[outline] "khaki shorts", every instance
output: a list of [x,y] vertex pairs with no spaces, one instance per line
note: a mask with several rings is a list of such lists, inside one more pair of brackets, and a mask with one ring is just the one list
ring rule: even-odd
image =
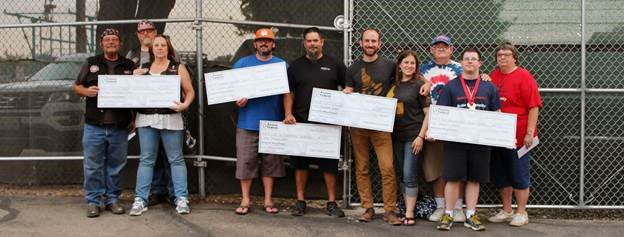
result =
[[237,179],[252,179],[259,176],[259,170],[263,177],[284,177],[285,173],[284,156],[271,154],[259,154],[258,149],[259,133],[256,131],[250,131],[238,128],[236,129],[236,151],[237,155],[236,168],[236,173],[235,175]]
[[427,182],[431,182],[441,177],[443,173],[444,153],[444,142],[442,141],[429,142],[427,141],[424,147],[424,159],[422,165],[424,177]]

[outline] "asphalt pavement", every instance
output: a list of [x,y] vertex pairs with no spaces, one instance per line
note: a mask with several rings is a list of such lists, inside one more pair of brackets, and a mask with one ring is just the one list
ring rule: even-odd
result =
[[[150,207],[148,211],[141,216],[115,215],[106,210],[97,218],[86,218],[84,200],[78,197],[38,196],[0,196],[0,237],[21,236],[137,236],[295,236],[299,237],[316,236],[501,236],[520,237],[561,236],[571,237],[576,236],[620,236],[624,231],[624,221],[531,219],[531,223],[523,227],[511,227],[502,223],[490,223],[484,221],[487,231],[476,232],[466,228],[460,223],[455,224],[450,232],[443,232],[435,229],[435,223],[419,220],[415,226],[391,226],[382,221],[382,210],[377,210],[376,220],[369,223],[356,222],[357,218],[362,209],[346,210],[347,218],[336,218],[325,215],[321,209],[311,209],[304,217],[292,217],[286,209],[277,214],[266,214],[260,206],[253,206],[249,214],[242,216],[234,214],[235,205],[201,202],[195,201],[191,203],[191,215],[178,215],[170,204],[161,204]],[[129,208],[130,202],[125,199],[124,204]]]

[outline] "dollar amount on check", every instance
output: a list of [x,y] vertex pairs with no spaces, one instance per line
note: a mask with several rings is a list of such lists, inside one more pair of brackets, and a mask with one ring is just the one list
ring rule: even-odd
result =
[[327,125],[303,123],[291,124],[287,124],[277,121],[265,121],[260,121],[259,144],[259,152],[261,153],[311,157],[337,159],[340,159],[341,130],[340,126]]
[[516,121],[516,115],[507,113],[478,110],[474,110],[445,106],[431,105],[430,109],[428,135],[436,140],[440,140],[493,146],[509,148],[515,147]]
[[181,79],[179,75],[142,75],[138,76],[132,75],[98,75],[98,108],[167,108],[175,105],[174,101],[180,101],[180,97]]
[[389,132],[393,131],[397,100],[392,98],[359,94],[346,94],[340,91],[315,88],[313,90],[308,120],[311,121],[366,129]]
[[284,94],[289,92],[289,88],[285,62],[261,65],[234,69],[208,73],[205,74],[207,100],[209,105],[222,103],[236,101],[242,98],[254,98],[273,95]]

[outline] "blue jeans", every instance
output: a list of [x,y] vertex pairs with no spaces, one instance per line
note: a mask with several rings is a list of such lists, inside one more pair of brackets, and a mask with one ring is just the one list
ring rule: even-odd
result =
[[399,168],[402,172],[402,181],[405,188],[405,195],[408,197],[416,197],[418,193],[418,176],[420,167],[419,163],[421,159],[422,150],[420,154],[414,154],[412,150],[412,140],[404,141],[399,141],[396,138],[393,142],[394,147],[394,151],[397,161]]
[[137,181],[135,190],[136,196],[142,198],[147,203],[153,177],[154,167],[157,155],[159,145],[159,141],[162,141],[170,165],[171,177],[176,198],[184,197],[188,197],[187,180],[187,174],[186,165],[183,156],[183,130],[175,130],[157,129],[149,127],[140,127],[138,130],[141,151],[140,158],[140,162],[137,174]]
[[87,203],[94,203],[100,206],[102,197],[106,195],[106,204],[110,204],[117,201],[121,191],[119,184],[119,174],[126,164],[127,156],[127,144],[128,130],[125,128],[120,128],[113,126],[100,126],[85,124],[83,134],[83,152],[84,158],[83,162],[84,182],[83,186]]
[[162,144],[162,142],[160,142],[156,160],[153,173],[152,186],[152,193],[159,195],[168,195],[172,200],[174,197],[173,184],[171,180],[171,175],[169,162],[168,162],[166,153]]

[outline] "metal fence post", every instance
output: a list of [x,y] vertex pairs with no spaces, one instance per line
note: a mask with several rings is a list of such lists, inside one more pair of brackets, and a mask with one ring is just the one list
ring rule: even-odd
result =
[[203,199],[206,197],[205,184],[205,171],[206,163],[202,160],[201,156],[204,155],[204,135],[203,133],[204,129],[203,122],[204,116],[203,112],[204,110],[203,85],[203,60],[202,62],[203,47],[202,43],[203,39],[203,30],[201,18],[202,18],[202,0],[196,0],[196,17],[193,25],[196,32],[196,56],[197,74],[198,86],[197,90],[199,106],[198,105],[199,121],[198,120],[199,128],[198,136],[199,150],[199,155],[197,159],[196,163],[198,167],[198,181],[200,197]]
[[579,207],[584,207],[586,206],[584,197],[585,193],[585,187],[584,183],[585,177],[585,124],[586,123],[585,118],[586,92],[586,32],[585,28],[586,26],[585,17],[586,11],[585,0],[581,0],[581,99],[581,124],[580,133],[580,162],[579,203],[578,202]]

